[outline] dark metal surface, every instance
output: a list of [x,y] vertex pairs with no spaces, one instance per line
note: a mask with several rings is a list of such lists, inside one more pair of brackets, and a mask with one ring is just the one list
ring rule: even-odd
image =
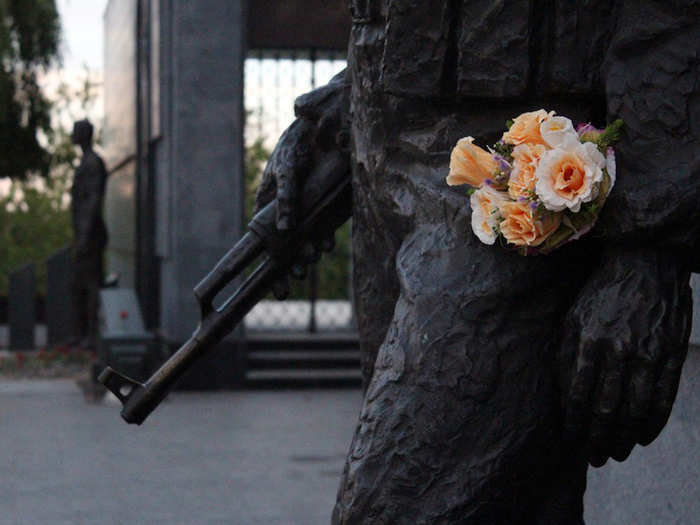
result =
[[71,210],[74,239],[74,256],[72,286],[74,320],[74,337],[81,340],[81,344],[86,347],[94,347],[97,341],[98,323],[99,290],[104,280],[103,253],[108,240],[107,230],[103,217],[103,205],[107,175],[103,160],[93,149],[93,127],[87,120],[75,121],[72,137],[73,143],[80,146],[82,151],[81,161],[75,172],[71,192]]

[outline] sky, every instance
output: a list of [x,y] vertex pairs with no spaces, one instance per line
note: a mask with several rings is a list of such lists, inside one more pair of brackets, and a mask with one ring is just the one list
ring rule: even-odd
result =
[[67,111],[55,109],[52,119],[53,125],[71,126],[74,120],[86,117],[99,127],[103,119],[103,91],[102,87],[103,69],[103,16],[108,0],[56,0],[62,27],[61,51],[62,61],[60,67],[50,71],[44,76],[42,85],[44,92],[50,100],[62,100],[57,94],[58,87],[63,83],[71,87],[71,91],[80,91],[87,74],[95,86],[93,90],[95,97],[88,110],[84,111],[76,99]]
[[103,66],[103,14],[108,0],[57,0],[57,5],[60,14],[63,31],[63,37],[62,48],[64,60],[64,69],[72,69],[81,70],[85,64],[91,69],[101,70]]

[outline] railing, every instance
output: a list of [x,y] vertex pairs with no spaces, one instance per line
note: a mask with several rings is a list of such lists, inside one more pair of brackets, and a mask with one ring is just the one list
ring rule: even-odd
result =
[[247,332],[311,331],[308,326],[315,322],[315,331],[332,332],[348,332],[354,329],[351,302],[346,300],[325,300],[311,301],[290,300],[286,301],[263,301],[257,304],[244,320]]

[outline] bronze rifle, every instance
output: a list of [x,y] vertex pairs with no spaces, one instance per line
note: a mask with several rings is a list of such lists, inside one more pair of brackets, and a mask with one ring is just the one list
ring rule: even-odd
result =
[[[193,335],[143,384],[121,374],[107,366],[97,380],[113,393],[122,403],[121,417],[129,423],[141,424],[160,403],[191,365],[231,331],[257,303],[265,297],[275,282],[284,277],[298,258],[303,246],[311,243],[317,246],[328,238],[351,217],[352,209],[352,195],[347,158],[341,154],[327,154],[315,167],[306,180],[301,195],[298,228],[289,232],[276,230],[277,202],[273,200],[257,213],[248,226],[249,230],[193,290],[200,307],[201,320]],[[220,307],[214,307],[214,299],[226,286],[257,260],[262,260],[252,273]]]

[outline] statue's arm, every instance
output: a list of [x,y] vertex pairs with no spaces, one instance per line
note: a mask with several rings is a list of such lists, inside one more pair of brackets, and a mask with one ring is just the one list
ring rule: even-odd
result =
[[[599,466],[610,457],[623,461],[636,443],[648,444],[659,434],[670,415],[687,349],[691,318],[690,271],[700,266],[700,138],[693,120],[700,112],[696,83],[700,75],[694,54],[697,47],[697,16],[668,18],[661,4],[644,0],[623,8],[617,33],[606,60],[606,85],[609,114],[625,121],[624,135],[617,147],[617,183],[603,211],[597,230],[605,235],[606,253],[568,314],[562,350],[561,379],[568,435],[588,447],[590,464]],[[647,20],[659,20],[657,25],[649,26]]]
[[615,146],[618,175],[616,185],[602,213],[599,228],[611,242],[653,246],[663,249],[681,249],[693,256],[694,271],[700,271],[700,261],[697,256],[700,248],[700,104],[700,67],[697,56],[700,30],[700,4],[691,0],[675,0],[671,3],[689,5],[684,9],[670,11],[665,3],[652,0],[639,0],[622,7],[615,35],[605,61],[604,75],[608,112],[611,119],[622,118],[625,124],[620,142]]

